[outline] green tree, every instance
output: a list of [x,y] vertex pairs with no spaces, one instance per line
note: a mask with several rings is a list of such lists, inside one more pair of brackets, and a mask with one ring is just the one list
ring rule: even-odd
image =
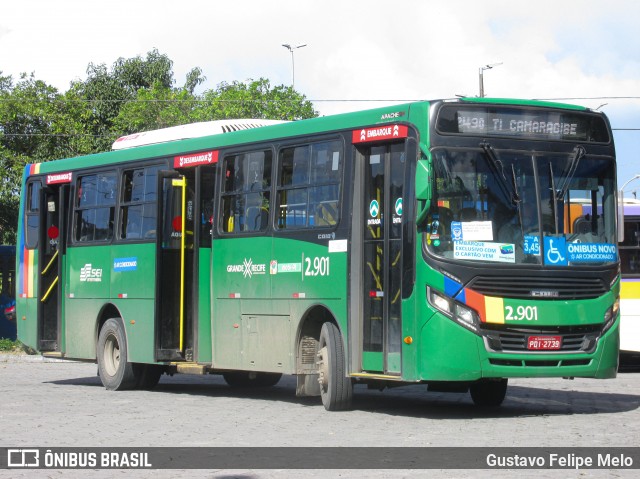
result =
[[205,91],[194,113],[194,120],[199,121],[222,119],[249,118],[264,119],[295,120],[315,117],[319,114],[314,110],[311,102],[292,88],[281,85],[272,88],[268,79],[262,78],[254,81],[246,82],[235,81],[229,84],[224,82],[218,85],[216,89]]
[[11,77],[0,77],[0,167],[2,174],[0,181],[0,241],[4,244],[14,243],[19,202],[21,177],[27,163],[46,161],[61,156],[67,149],[65,143],[67,138],[56,135],[54,126],[56,114],[57,100],[59,96],[58,90],[35,78],[33,74],[23,74],[15,85]]
[[142,89],[151,89],[156,85],[168,89],[172,88],[174,82],[172,69],[173,63],[166,55],[159,53],[157,49],[152,49],[145,58],[139,56],[129,59],[119,58],[110,69],[104,64],[89,64],[87,71],[88,78],[84,81],[72,83],[72,89],[80,99],[84,101],[88,112],[82,120],[84,129],[93,139],[93,151],[102,151],[109,150],[114,139],[121,135],[114,125],[124,105],[137,99],[138,91]]
[[197,100],[194,96],[186,87],[182,89],[170,89],[156,82],[151,88],[142,88],[137,91],[136,100],[129,102],[122,106],[118,115],[114,120],[112,130],[119,135],[164,128],[193,122],[193,107]]
[[19,165],[25,162],[24,157],[15,156],[4,147],[0,145],[0,168],[3,172],[0,182],[0,244],[15,244],[20,195],[20,187],[23,169]]
[[272,86],[266,78],[244,82],[221,83],[215,88],[197,94],[196,89],[206,81],[201,69],[196,67],[189,71],[182,86],[175,86],[172,59],[153,48],[145,57],[119,58],[110,68],[103,64],[89,64],[86,79],[72,82],[69,89],[63,93],[32,75],[23,74],[15,84],[11,76],[0,75],[0,167],[4,173],[0,183],[0,242],[14,243],[19,199],[20,180],[26,164],[34,163],[110,150],[114,140],[123,135],[199,121],[241,118],[292,120],[314,117],[318,114],[306,97],[287,85]]

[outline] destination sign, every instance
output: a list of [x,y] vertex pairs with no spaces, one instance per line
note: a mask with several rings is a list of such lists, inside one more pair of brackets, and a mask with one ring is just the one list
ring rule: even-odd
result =
[[535,108],[493,107],[480,106],[476,107],[465,105],[463,106],[444,106],[439,113],[436,127],[439,133],[505,137],[516,137],[534,139],[567,140],[590,142],[606,143],[610,142],[607,126],[602,116],[586,113]]

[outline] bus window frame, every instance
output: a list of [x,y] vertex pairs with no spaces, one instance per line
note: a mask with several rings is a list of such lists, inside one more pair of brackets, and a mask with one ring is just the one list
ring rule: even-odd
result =
[[[215,226],[218,236],[228,238],[250,236],[264,236],[270,231],[272,223],[271,220],[273,200],[274,176],[275,167],[277,160],[277,148],[275,143],[261,143],[263,144],[242,145],[232,148],[220,151],[219,156],[219,178],[214,178],[214,181],[217,186],[213,199],[216,205]],[[243,188],[232,191],[225,191],[225,171],[227,159],[231,157],[269,151],[271,155],[270,175],[268,188],[263,188],[254,192]],[[268,219],[265,225],[261,225],[260,229],[240,231],[226,231],[224,223],[225,219],[224,206],[224,198],[244,196],[245,197],[252,193],[267,193],[269,197]]]
[[[44,187],[43,183],[44,177],[40,176],[29,178],[26,183],[27,194],[25,200],[24,217],[23,221],[24,235],[24,247],[30,250],[35,250],[39,247],[40,241],[40,229],[42,202],[42,192]],[[38,208],[34,210],[31,209],[34,185],[40,185],[37,192],[38,196],[36,200],[38,204]],[[32,236],[30,233],[29,220],[31,218],[35,218],[37,222],[37,225],[34,230],[33,235],[36,237],[31,242]]]
[[[288,235],[304,232],[325,231],[335,231],[340,225],[343,215],[346,166],[348,152],[348,146],[352,145],[347,141],[345,135],[349,135],[349,132],[328,135],[326,134],[315,137],[308,137],[296,138],[291,141],[280,144],[277,149],[276,166],[273,172],[276,177],[271,186],[275,190],[273,197],[274,207],[273,220],[271,224],[274,231],[279,234]],[[284,150],[307,146],[311,147],[315,144],[339,142],[340,151],[339,170],[337,176],[337,181],[332,183],[328,182],[316,183],[311,183],[312,167],[309,168],[309,177],[305,184],[291,184],[284,187],[281,184],[282,153]],[[337,217],[334,224],[323,225],[307,224],[303,227],[285,228],[278,227],[277,222],[279,216],[280,204],[279,195],[281,191],[295,191],[303,189],[307,190],[307,212],[310,204],[309,197],[309,190],[313,188],[332,185],[337,185],[338,189],[337,200]],[[309,161],[310,165],[314,153],[311,148]]]
[[137,238],[122,236],[124,229],[123,227],[124,209],[132,207],[143,206],[143,212],[145,207],[150,205],[155,211],[155,220],[154,231],[157,227],[157,220],[158,216],[157,205],[157,196],[161,193],[156,190],[156,197],[152,200],[146,200],[146,191],[144,195],[145,198],[138,201],[124,201],[125,187],[125,177],[126,173],[140,170],[144,170],[144,181],[146,186],[147,178],[146,170],[157,167],[155,184],[157,185],[157,177],[159,172],[167,168],[166,161],[159,161],[157,158],[150,161],[138,162],[118,168],[117,199],[114,220],[116,226],[114,229],[114,239],[116,243],[152,242],[156,241],[157,232],[152,236],[147,237],[145,233]]
[[[121,172],[121,168],[113,166],[106,168],[79,170],[73,172],[71,198],[72,203],[70,211],[70,223],[69,234],[70,244],[74,246],[105,245],[112,244],[117,236],[116,229],[118,218],[119,197],[120,189],[119,180]],[[77,195],[78,191],[78,183],[82,178],[94,175],[109,174],[114,174],[115,196],[113,204],[105,206],[96,204],[89,207],[79,207],[78,199]],[[77,226],[77,212],[93,209],[100,209],[102,208],[113,208],[113,216],[109,221],[111,222],[110,235],[108,238],[101,240],[94,239],[81,241],[76,238]]]

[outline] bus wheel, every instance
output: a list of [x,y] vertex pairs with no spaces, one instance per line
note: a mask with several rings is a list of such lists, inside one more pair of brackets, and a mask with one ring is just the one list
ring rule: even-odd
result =
[[225,381],[229,386],[239,388],[264,387],[271,387],[276,385],[282,377],[282,374],[278,373],[254,372],[240,371],[228,372],[222,374]]
[[470,393],[475,405],[482,407],[497,407],[501,405],[506,395],[507,385],[508,381],[505,377],[500,379],[482,379],[470,385]]
[[151,390],[156,387],[164,370],[163,366],[151,364],[143,364],[137,363],[133,365],[134,373],[137,379],[137,389]]
[[317,356],[318,371],[322,402],[326,410],[331,411],[345,410],[351,407],[353,388],[351,381],[346,375],[345,366],[345,356],[343,344],[339,330],[335,324],[329,322],[325,322],[322,327],[320,337]]
[[138,378],[134,371],[133,364],[127,361],[127,351],[124,327],[120,318],[111,318],[106,321],[101,330],[98,338],[97,351],[98,369],[101,380],[106,389],[111,390],[123,390],[135,388],[138,382]]

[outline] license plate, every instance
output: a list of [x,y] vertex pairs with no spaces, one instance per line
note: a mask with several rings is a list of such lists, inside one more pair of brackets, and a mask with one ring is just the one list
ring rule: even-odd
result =
[[528,338],[527,349],[532,350],[558,350],[561,348],[562,340],[561,336],[529,336]]

